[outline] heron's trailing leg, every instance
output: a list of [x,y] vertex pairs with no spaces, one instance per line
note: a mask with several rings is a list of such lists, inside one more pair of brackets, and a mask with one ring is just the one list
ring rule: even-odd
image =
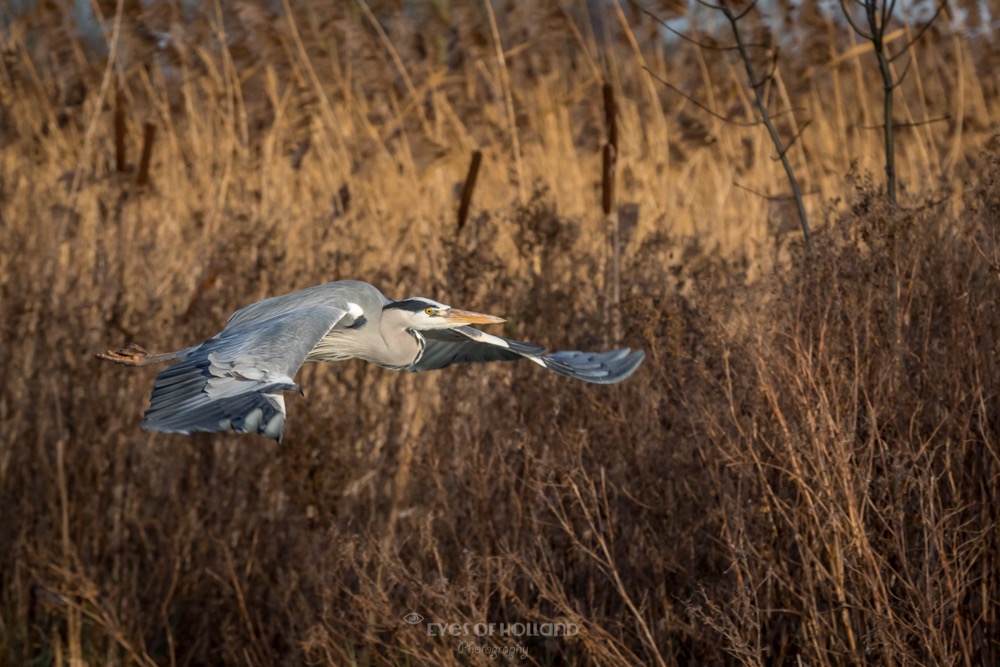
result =
[[124,347],[117,350],[111,350],[95,355],[100,359],[122,365],[137,367],[146,366],[171,360],[176,357],[177,352],[171,352],[155,354],[150,353],[142,347],[134,343],[130,343]]

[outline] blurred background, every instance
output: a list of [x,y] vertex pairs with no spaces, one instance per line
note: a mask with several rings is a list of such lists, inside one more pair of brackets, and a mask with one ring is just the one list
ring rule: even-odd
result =
[[[1000,516],[1000,358],[1000,103],[999,5],[992,2],[905,2],[868,17],[861,6],[774,1],[713,6],[665,0],[320,1],[21,0],[0,13],[0,665],[421,664],[1000,664]],[[298,375],[306,396],[289,395],[285,442],[232,434],[162,435],[139,429],[156,370],[101,365],[93,354],[132,340],[158,352],[192,345],[220,330],[231,311],[260,299],[339,278],[369,281],[395,299],[416,295],[508,318],[501,335],[564,349],[643,348],[647,361],[631,379],[615,387],[578,384],[527,363],[464,367],[413,376],[353,362],[306,366]],[[521,634],[474,631],[488,624],[526,624]],[[553,622],[579,630],[566,637],[540,630]],[[885,141],[886,82],[894,137]],[[427,624],[458,624],[443,634]]]

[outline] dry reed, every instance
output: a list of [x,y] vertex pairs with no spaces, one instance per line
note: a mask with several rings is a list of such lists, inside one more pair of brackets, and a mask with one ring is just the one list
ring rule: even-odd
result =
[[[802,182],[817,253],[810,261],[787,200],[784,173],[764,128],[722,122],[691,103],[693,99],[734,120],[753,121],[753,104],[733,55],[681,41],[666,47],[651,16],[615,3],[592,21],[583,2],[407,3],[400,13],[382,3],[214,3],[203,11],[174,3],[99,3],[106,38],[73,30],[68,3],[53,2],[4,20],[0,66],[0,591],[0,664],[486,664],[493,648],[527,664],[998,664],[1000,360],[1000,149],[994,43],[941,23],[914,44],[915,68],[895,94],[896,109],[913,121],[947,114],[948,122],[909,126],[896,134],[898,208],[888,203],[880,183],[879,73],[845,25],[804,5],[784,21],[778,71],[761,95],[786,141],[811,120],[788,155]],[[629,382],[608,388],[573,383],[524,363],[404,375],[353,362],[302,369],[306,398],[291,396],[285,444],[226,434],[171,437],[143,432],[138,426],[154,372],[99,365],[92,353],[132,339],[152,349],[176,349],[216,332],[234,308],[269,295],[341,277],[369,280],[394,297],[419,294],[508,317],[504,335],[572,348],[600,347],[604,338],[611,274],[623,343],[646,349],[647,363]],[[616,251],[610,254],[601,195],[606,83],[614,98]],[[473,151],[482,155],[473,197],[456,231],[455,212]],[[477,623],[525,624],[526,634],[476,633]],[[772,39],[774,24],[748,18],[748,42]],[[702,41],[712,39],[711,15],[688,17]],[[549,637],[544,623],[578,630]],[[432,632],[430,624],[459,624],[455,632]]]

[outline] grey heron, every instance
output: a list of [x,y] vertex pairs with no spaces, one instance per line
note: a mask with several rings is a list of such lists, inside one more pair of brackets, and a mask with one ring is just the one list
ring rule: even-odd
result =
[[293,378],[302,364],[311,361],[335,361],[357,358],[394,370],[425,371],[440,369],[455,363],[505,361],[525,358],[556,373],[592,383],[611,384],[627,379],[643,361],[644,352],[626,348],[604,353],[570,351],[546,352],[543,346],[498,337],[467,325],[505,322],[502,318],[453,308],[422,296],[393,301],[367,282],[337,281],[266,299],[240,309],[231,316],[222,331],[198,345],[173,352],[151,354],[135,344],[97,355],[101,359],[129,366],[141,366],[173,360],[178,362],[158,374],[142,425],[146,430],[179,433],[231,431],[257,433],[282,441],[285,425],[284,391],[302,391]]

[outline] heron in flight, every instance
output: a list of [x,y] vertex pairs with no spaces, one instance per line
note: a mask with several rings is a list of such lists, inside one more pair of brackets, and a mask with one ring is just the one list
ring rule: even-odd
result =
[[558,374],[598,384],[613,384],[628,378],[644,360],[643,350],[622,349],[604,353],[565,351],[546,353],[542,346],[505,339],[467,325],[502,323],[502,318],[456,309],[428,298],[414,297],[399,301],[390,300],[372,285],[359,281],[338,281],[263,300],[234,312],[222,331],[195,347],[154,355],[135,345],[97,355],[101,359],[129,366],[142,366],[173,360],[179,362],[158,373],[142,426],[148,430],[177,433],[232,431],[263,434],[281,442],[285,426],[284,391],[302,391],[293,378],[302,364],[311,361],[336,361],[357,358],[394,370],[432,371],[457,363],[503,361],[525,358]]

